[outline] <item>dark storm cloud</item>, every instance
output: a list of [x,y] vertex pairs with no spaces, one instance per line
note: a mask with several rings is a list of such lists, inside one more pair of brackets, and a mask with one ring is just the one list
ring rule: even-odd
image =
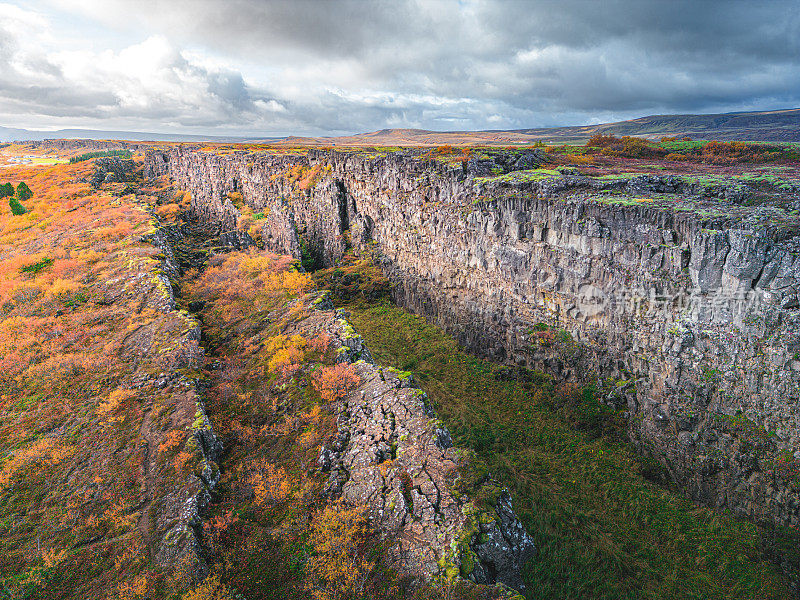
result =
[[208,95],[190,115],[180,115],[187,105],[155,90],[149,102],[134,103],[131,114],[150,102],[158,113],[171,113],[173,122],[203,126],[251,127],[300,132],[341,132],[411,125],[438,129],[519,127],[623,118],[653,112],[696,112],[800,106],[800,6],[799,2],[675,1],[646,2],[629,0],[572,2],[479,0],[312,1],[182,0],[51,0],[128,34],[163,35],[174,45],[225,62],[229,67],[215,69],[179,56],[163,72],[192,71]]

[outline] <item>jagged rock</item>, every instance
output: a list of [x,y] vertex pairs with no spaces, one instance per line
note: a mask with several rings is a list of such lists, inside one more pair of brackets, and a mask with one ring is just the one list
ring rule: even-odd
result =
[[[301,327],[301,331],[324,331],[331,335],[334,349],[356,368],[362,382],[338,406],[338,433],[320,451],[318,466],[324,472],[330,472],[325,492],[332,497],[341,497],[350,504],[367,507],[373,520],[390,542],[390,556],[405,573],[430,578],[447,571],[461,573],[479,583],[502,583],[516,589],[524,589],[520,569],[535,553],[533,541],[513,511],[510,494],[499,489],[493,506],[477,510],[468,497],[454,492],[464,457],[452,444],[451,436],[445,427],[435,420],[424,392],[417,388],[409,374],[378,366],[350,354],[355,347],[362,356],[368,351],[347,320],[345,311],[315,311]],[[497,484],[486,482],[493,490]]]
[[494,583],[498,581],[514,589],[524,588],[517,565],[524,564],[535,556],[535,547],[531,537],[521,524],[513,511],[510,495],[504,490],[497,499],[494,511],[496,518],[480,524],[480,534],[471,545],[479,559],[471,578],[478,583]]
[[[354,251],[372,255],[392,284],[393,300],[451,332],[464,347],[494,360],[546,370],[564,380],[622,382],[617,403],[627,403],[631,438],[641,449],[656,456],[693,498],[759,520],[800,527],[800,488],[772,473],[769,461],[781,451],[797,452],[800,447],[800,372],[792,367],[800,349],[800,237],[787,212],[793,206],[747,206],[750,190],[739,184],[707,185],[681,176],[647,175],[607,180],[571,174],[542,178],[487,177],[501,172],[513,175],[517,165],[499,151],[456,167],[420,159],[417,152],[396,152],[377,158],[364,154],[310,149],[305,155],[256,153],[224,156],[179,147],[147,153],[146,174],[169,175],[191,193],[195,214],[234,229],[238,213],[225,194],[239,190],[253,211],[279,211],[263,232],[267,247],[300,258],[301,244],[323,265],[333,265],[345,255],[347,232]],[[722,434],[726,420],[740,413],[758,430],[770,433],[756,464],[741,468],[747,450],[739,434]],[[567,334],[569,345],[545,347],[535,344],[530,331],[540,322]],[[297,167],[322,169],[316,185],[301,191],[280,174]],[[341,359],[356,360],[364,351],[349,341]],[[712,472],[704,472],[709,455],[721,456]],[[662,426],[656,407],[671,421]]]
[[[173,395],[174,401],[173,417],[180,426],[190,428],[192,434],[185,448],[196,453],[199,459],[199,470],[185,481],[172,484],[160,494],[153,492],[146,503],[144,513],[140,520],[140,528],[145,531],[152,558],[156,564],[174,566],[180,564],[189,568],[189,574],[196,580],[202,580],[209,571],[200,541],[203,515],[211,499],[211,491],[219,481],[220,475],[218,464],[223,448],[206,413],[200,384],[195,380],[187,380],[177,371],[193,360],[199,362],[203,356],[203,351],[196,343],[201,337],[200,325],[195,319],[176,313],[174,292],[168,276],[177,277],[180,271],[173,249],[173,242],[182,236],[179,228],[160,228],[142,240],[153,244],[161,250],[158,272],[149,274],[154,285],[141,288],[138,293],[146,295],[145,302],[163,313],[180,318],[183,326],[180,335],[171,340],[176,357],[169,372],[160,374],[153,383],[156,388],[164,389],[182,379],[185,391]],[[129,338],[129,344],[144,353],[152,352],[152,340],[147,340],[140,329],[138,341],[134,335]],[[145,476],[162,485],[162,480],[147,471],[156,467],[145,460]],[[139,432],[143,436],[145,448],[149,447],[147,419]]]

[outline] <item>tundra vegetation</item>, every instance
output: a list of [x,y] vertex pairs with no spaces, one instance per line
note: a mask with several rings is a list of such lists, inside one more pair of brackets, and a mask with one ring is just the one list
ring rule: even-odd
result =
[[[246,252],[197,251],[188,237],[175,252],[191,258],[182,277],[173,281],[178,307],[170,307],[163,277],[166,257],[150,240],[160,226],[178,224],[190,211],[191,198],[165,181],[90,185],[93,157],[68,164],[8,167],[3,171],[18,201],[22,181],[31,192],[24,212],[0,211],[0,454],[0,598],[232,600],[237,598],[388,599],[490,598],[496,590],[442,580],[415,587],[386,564],[385,544],[360,508],[331,502],[323,492],[325,476],[316,468],[321,444],[336,432],[334,403],[360,383],[353,367],[338,363],[328,335],[304,326],[320,289],[330,289],[336,303],[347,308],[377,361],[414,374],[460,445],[476,451],[475,477],[490,473],[513,492],[514,506],[539,549],[524,573],[530,598],[788,598],[790,580],[771,559],[778,555],[800,564],[796,532],[758,526],[690,503],[673,490],[658,463],[635,454],[623,439],[623,416],[603,403],[599,389],[561,384],[544,374],[499,366],[464,353],[448,335],[389,302],[389,285],[371,259],[348,256],[340,266],[305,274],[293,259],[256,248]],[[207,413],[225,449],[209,509],[197,528],[210,573],[200,581],[189,564],[162,564],[153,557],[153,498],[178,488],[203,465],[193,433],[198,419],[181,417],[195,387],[203,390]],[[595,145],[553,149],[554,167],[601,169],[612,176],[637,146]],[[696,151],[689,141],[657,142],[667,162],[671,152],[715,169],[721,164],[702,157],[757,155],[756,150]],[[423,159],[462,163],[484,150],[443,147],[419,152]],[[287,174],[304,190],[316,183],[322,170],[306,169]],[[568,343],[561,333],[542,329],[536,337],[543,344]],[[263,215],[247,213],[239,228],[248,231]],[[202,348],[189,333],[202,323]],[[789,456],[775,468],[796,469]],[[636,161],[625,169],[646,168]]]

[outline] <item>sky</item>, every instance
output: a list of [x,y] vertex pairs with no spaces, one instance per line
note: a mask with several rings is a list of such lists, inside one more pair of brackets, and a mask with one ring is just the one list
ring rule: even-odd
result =
[[626,0],[551,1],[477,0],[286,0],[49,0],[0,2],[0,126],[50,130],[71,127],[212,135],[342,135],[388,128],[447,130],[514,129],[609,122],[651,114],[726,112],[800,107],[800,1]]

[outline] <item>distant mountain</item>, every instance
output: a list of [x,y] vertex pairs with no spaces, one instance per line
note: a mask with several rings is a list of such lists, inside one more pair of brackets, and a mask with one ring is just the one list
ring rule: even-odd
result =
[[40,131],[0,127],[0,141],[56,139],[78,139],[147,141],[236,143],[258,141],[283,145],[404,146],[473,145],[485,144],[490,145],[529,144],[539,141],[553,143],[582,143],[596,133],[638,136],[657,139],[664,136],[690,137],[694,139],[770,141],[777,142],[800,142],[800,108],[769,111],[710,114],[654,115],[618,122],[593,125],[508,130],[460,131],[441,132],[418,129],[384,129],[373,132],[337,137],[300,137],[296,136],[267,138],[172,134],[78,129],[66,129],[55,131]]
[[313,144],[319,145],[402,146],[410,145],[431,146],[446,144],[457,145],[472,145],[477,144],[500,145],[532,143],[539,141],[554,143],[582,143],[595,134],[630,135],[657,139],[664,136],[690,137],[694,139],[770,141],[779,142],[800,142],[800,108],[785,110],[698,115],[694,114],[648,116],[620,122],[594,125],[510,130],[461,131],[439,132],[417,129],[386,129],[352,136],[330,137],[292,137],[279,141],[285,145]]
[[[170,134],[146,132],[114,131],[83,129],[65,129],[53,131],[30,130],[14,128],[0,127],[0,141],[4,142],[13,141],[33,141],[47,139],[82,139],[105,140],[150,141],[195,142],[209,141],[214,142],[227,142],[231,143],[247,141],[252,138],[244,137],[175,134]],[[280,138],[266,138],[270,140],[282,139]]]
[[17,140],[40,139],[42,138],[35,138],[29,137],[32,132],[24,129],[10,128],[0,126],[0,142],[7,142]]

